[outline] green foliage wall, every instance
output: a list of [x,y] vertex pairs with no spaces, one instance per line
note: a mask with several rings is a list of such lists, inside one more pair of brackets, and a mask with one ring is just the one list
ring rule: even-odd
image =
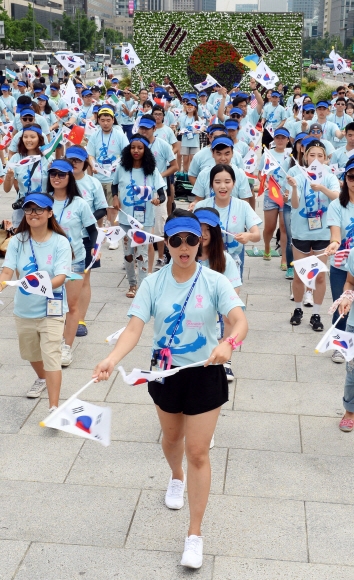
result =
[[[277,74],[282,82],[290,86],[301,81],[302,43],[303,15],[299,13],[237,13],[215,12],[190,13],[182,12],[136,12],[134,18],[134,48],[141,61],[140,65],[132,71],[133,88],[138,91],[140,74],[146,84],[152,80],[161,83],[165,74],[169,74],[180,92],[191,90],[193,84],[203,81],[206,73],[210,73],[218,80],[227,83],[229,90],[238,77],[234,68],[235,60],[234,50],[242,57],[255,52],[245,33],[260,24],[275,48],[264,56],[264,61]],[[222,45],[215,58],[214,63],[210,64],[210,58],[205,57],[205,70],[201,71],[199,58],[198,76],[191,74],[190,59],[198,46],[209,41],[219,41],[231,45],[228,58]],[[188,33],[173,57],[158,47],[172,24],[174,24]],[[239,77],[242,76],[243,69],[241,64],[238,68]],[[248,82],[245,78],[242,84],[247,88]],[[207,68],[214,65],[214,73]],[[229,66],[225,60],[230,59]]]

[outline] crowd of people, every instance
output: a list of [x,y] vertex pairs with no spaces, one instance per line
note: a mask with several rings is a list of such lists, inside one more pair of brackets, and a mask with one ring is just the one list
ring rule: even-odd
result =
[[[236,82],[232,90],[216,85],[205,91],[180,93],[167,75],[159,85],[154,81],[135,92],[130,88],[119,89],[119,81],[110,71],[110,88],[85,84],[79,76],[73,76],[79,107],[70,108],[62,91],[69,76],[67,72],[48,85],[38,71],[32,84],[23,76],[1,86],[0,108],[3,127],[13,126],[10,141],[0,149],[4,192],[13,192],[12,232],[0,277],[0,291],[15,274],[19,278],[45,269],[51,278],[54,299],[30,294],[20,287],[14,297],[14,313],[22,359],[29,361],[37,377],[26,396],[34,399],[48,389],[50,413],[58,408],[63,367],[73,363],[73,340],[90,332],[85,319],[91,296],[89,265],[97,249],[98,229],[118,224],[124,231],[123,262],[129,286],[126,296],[132,300],[128,324],[110,355],[96,365],[93,374],[97,381],[107,380],[117,364],[137,345],[145,324],[154,317],[151,369],[164,369],[202,363],[169,377],[149,383],[148,390],[156,406],[163,434],[162,445],[171,473],[164,503],[173,510],[184,506],[184,489],[188,477],[190,522],[181,565],[199,569],[203,558],[202,522],[210,489],[209,448],[213,446],[213,435],[221,407],[228,399],[228,382],[233,380],[232,354],[247,336],[247,322],[241,297],[246,243],[266,261],[277,259],[286,279],[291,280],[294,309],[289,324],[302,324],[305,306],[311,308],[310,327],[318,333],[324,330],[320,311],[326,289],[326,273],[318,274],[314,291],[304,285],[292,262],[314,254],[325,264],[330,256],[330,284],[333,300],[342,300],[332,322],[341,315],[337,328],[354,332],[354,315],[350,308],[354,286],[354,255],[338,265],[333,256],[340,250],[354,246],[354,87],[339,86],[331,101],[315,102],[296,85],[287,100],[282,84],[262,96],[252,78],[245,93]],[[345,413],[338,427],[347,432],[354,429],[354,366],[348,363],[344,400]],[[48,158],[45,145],[53,143],[63,128],[87,127],[89,120],[94,127],[79,144],[60,143]],[[176,206],[175,197],[176,179],[190,183],[193,199],[187,210]],[[163,242],[135,245],[130,234],[132,220],[146,231],[162,238]],[[328,168],[319,184],[307,178],[306,170],[315,161]],[[268,184],[271,177],[281,189],[282,203],[275,201]],[[278,229],[280,257],[275,257],[270,245]],[[256,214],[256,198],[263,193],[263,217]],[[345,362],[343,354],[335,349],[331,358],[336,364]],[[257,250],[261,235],[259,227],[263,223],[264,250]],[[116,252],[120,243],[112,239],[108,248]],[[187,456],[188,472],[182,470],[183,453]],[[91,268],[100,268],[100,254]],[[36,161],[20,164],[32,155]],[[245,162],[253,158],[254,170]],[[274,169],[268,168],[269,159],[274,160]]]

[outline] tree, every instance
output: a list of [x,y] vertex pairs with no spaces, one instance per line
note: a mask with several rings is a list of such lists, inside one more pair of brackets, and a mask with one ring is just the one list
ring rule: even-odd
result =
[[333,46],[334,46],[336,51],[343,56],[346,56],[343,45],[339,37],[333,36],[335,35],[330,36],[328,32],[323,37],[319,38],[305,38],[303,42],[303,57],[322,61],[324,58],[328,58]]
[[105,28],[104,32],[106,40],[106,45],[118,44],[123,41],[123,33],[120,32],[116,30],[108,28]]
[[39,38],[48,38],[48,32],[46,28],[40,24],[35,19],[33,24],[33,8],[29,3],[28,7],[28,11],[25,17],[19,20],[16,20],[9,17],[3,6],[3,0],[0,0],[0,20],[4,21],[5,37],[1,39],[1,43],[4,49],[11,48],[17,50],[33,50],[33,29],[35,33],[35,48],[44,48]]
[[62,21],[56,20],[53,24],[53,29],[58,30],[60,26],[62,27],[61,34],[61,39],[67,42],[67,47],[69,51],[71,49],[75,52],[87,52],[94,49],[94,42],[96,30],[96,26],[95,22],[88,19],[84,12],[77,10],[74,16],[70,16],[64,12]]

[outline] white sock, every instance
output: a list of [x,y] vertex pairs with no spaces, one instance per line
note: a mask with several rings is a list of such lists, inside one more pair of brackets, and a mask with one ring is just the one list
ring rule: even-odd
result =
[[313,307],[312,314],[319,314],[321,306],[322,305],[314,304]]
[[295,308],[298,308],[302,310],[302,302],[295,302]]
[[46,379],[42,379],[38,378],[37,381],[42,382],[42,383],[45,382]]

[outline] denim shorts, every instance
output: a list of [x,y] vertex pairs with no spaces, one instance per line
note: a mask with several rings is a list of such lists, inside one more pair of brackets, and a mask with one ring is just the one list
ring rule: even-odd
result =
[[85,260],[81,260],[80,262],[72,263],[71,271],[75,273],[83,273],[85,269]]
[[283,208],[279,206],[279,205],[269,198],[269,196],[267,190],[264,194],[264,198],[263,209],[265,211],[276,209],[280,211],[278,212],[283,212]]

